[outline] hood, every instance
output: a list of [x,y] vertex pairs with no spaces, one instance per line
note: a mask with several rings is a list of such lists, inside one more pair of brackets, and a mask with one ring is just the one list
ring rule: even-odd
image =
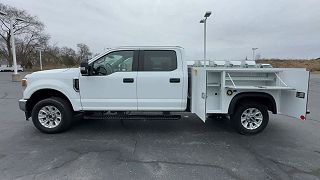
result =
[[54,69],[39,71],[34,72],[31,74],[35,74],[50,73],[60,73],[65,72],[71,69],[78,69],[76,68],[63,68],[59,69]]
[[46,70],[34,72],[25,76],[25,78],[29,79],[30,78],[41,78],[39,77],[50,78],[69,77],[69,76],[73,78],[76,77],[78,77],[80,72],[79,68],[65,68],[61,69],[56,69]]

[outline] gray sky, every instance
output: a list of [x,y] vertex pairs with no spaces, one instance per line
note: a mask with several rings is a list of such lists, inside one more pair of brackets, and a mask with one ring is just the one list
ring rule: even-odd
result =
[[136,45],[179,45],[185,47],[188,59],[201,59],[203,55],[203,24],[198,23],[206,10],[211,10],[214,14],[207,20],[207,58],[212,59],[242,59],[246,57],[251,58],[252,54],[251,47],[259,47],[257,51],[262,57],[287,58],[313,58],[320,57],[320,0],[314,0],[187,0],[88,0],[1,0],[3,3],[27,10],[30,14],[35,15],[46,25],[46,31],[51,37],[51,43],[55,43],[59,46],[67,46],[75,48],[76,43],[87,43],[93,52],[101,52],[105,47]]

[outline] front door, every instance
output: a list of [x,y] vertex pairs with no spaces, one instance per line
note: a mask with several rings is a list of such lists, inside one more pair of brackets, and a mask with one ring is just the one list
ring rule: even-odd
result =
[[186,107],[182,107],[183,95],[183,77],[182,62],[181,60],[177,61],[177,59],[182,57],[177,57],[177,53],[173,50],[146,50],[140,51],[139,60],[139,69],[137,79],[137,83],[138,111],[181,111]]
[[134,65],[137,60],[137,55],[138,51],[126,50],[120,50],[111,52],[100,58],[90,64],[91,69],[89,75],[90,76],[80,76],[80,80],[79,84],[80,88],[81,102],[84,110],[118,110],[122,111],[131,110],[137,110],[137,73],[135,65]]

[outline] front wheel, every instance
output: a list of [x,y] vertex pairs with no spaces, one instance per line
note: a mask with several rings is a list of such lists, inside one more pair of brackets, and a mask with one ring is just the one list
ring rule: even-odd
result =
[[264,130],[268,124],[269,118],[267,107],[259,103],[255,102],[246,102],[248,103],[243,103],[238,106],[236,111],[235,112],[231,117],[231,119],[237,131],[242,134],[248,135],[252,134],[256,134]]
[[52,98],[45,99],[38,102],[34,107],[32,111],[32,121],[36,128],[45,133],[58,133],[66,130],[70,127],[73,117],[73,112],[68,102],[65,100],[61,98],[56,97],[52,97]]

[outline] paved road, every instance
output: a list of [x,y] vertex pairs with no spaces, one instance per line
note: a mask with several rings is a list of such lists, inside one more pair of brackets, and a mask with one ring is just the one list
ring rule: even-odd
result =
[[95,120],[79,120],[70,131],[60,134],[53,135],[43,134],[36,130],[31,123],[24,120],[24,113],[18,110],[17,101],[21,96],[20,83],[14,83],[10,81],[10,73],[0,73],[0,179],[320,179],[320,173],[320,76],[311,76],[309,108],[312,112],[307,121],[303,121],[273,114],[269,125],[263,133],[255,136],[243,136],[234,132],[226,121],[215,120],[204,124],[194,116],[175,121],[124,121],[124,123],[114,120],[109,121]]

